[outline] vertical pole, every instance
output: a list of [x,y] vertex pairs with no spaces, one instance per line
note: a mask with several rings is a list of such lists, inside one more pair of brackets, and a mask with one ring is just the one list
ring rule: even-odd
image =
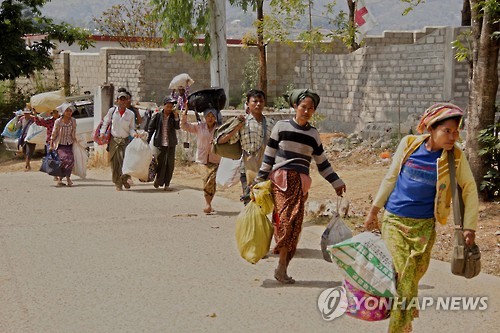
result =
[[211,51],[210,69],[211,81],[211,86],[223,88],[227,96],[229,97],[228,67],[227,60],[226,22],[225,4],[225,0],[209,0],[210,20],[210,29],[211,43],[210,47]]
[[308,4],[309,14],[309,27],[310,39],[309,44],[310,42],[309,49],[309,73],[310,85],[310,89],[314,89],[313,84],[313,56],[313,52],[312,23],[312,0],[309,0]]

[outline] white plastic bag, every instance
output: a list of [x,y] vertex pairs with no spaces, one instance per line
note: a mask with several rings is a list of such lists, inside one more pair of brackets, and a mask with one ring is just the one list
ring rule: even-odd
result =
[[151,162],[152,158],[152,153],[150,148],[146,141],[147,135],[144,131],[137,131],[141,136],[133,139],[126,147],[122,170],[122,174],[127,174],[133,177],[140,179],[148,179],[149,166]]
[[46,128],[42,126],[37,125],[36,123],[32,123],[29,127],[26,134],[25,141],[36,144],[44,145],[46,142]]
[[228,188],[238,183],[240,178],[240,166],[241,160],[235,160],[223,157],[220,161],[216,176],[216,183],[224,188]]
[[153,156],[157,157],[160,151],[155,145],[154,147],[154,136],[156,132],[153,132],[152,138],[151,139],[149,143],[149,146],[151,150]]
[[335,213],[326,228],[322,235],[320,243],[324,259],[329,262],[333,262],[327,249],[327,246],[337,244],[352,237],[352,232],[345,224],[338,213]]
[[395,279],[392,258],[383,240],[379,235],[369,232],[363,232],[353,237],[338,244],[328,246],[327,249],[331,254],[334,263],[336,263],[343,272],[346,279],[355,287],[363,290],[372,295],[387,297],[391,297],[396,296]]
[[79,138],[77,142],[74,142],[72,147],[73,151],[74,159],[74,165],[72,171],[72,173],[82,179],[86,179],[86,175],[88,156],[87,151],[85,148],[85,141],[83,138]]

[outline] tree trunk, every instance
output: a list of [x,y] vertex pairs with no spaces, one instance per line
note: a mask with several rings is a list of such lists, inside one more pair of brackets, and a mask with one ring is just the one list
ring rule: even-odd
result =
[[[494,123],[495,105],[497,89],[498,89],[498,61],[500,45],[498,39],[491,38],[492,33],[499,30],[500,26],[498,22],[494,23],[495,19],[488,10],[481,12],[477,5],[481,0],[470,0],[472,16],[473,60],[473,69],[472,80],[470,88],[467,121],[467,140],[466,151],[476,183],[479,187],[486,172],[486,167],[484,159],[478,153],[482,147],[479,144],[477,139],[479,131]],[[485,199],[484,192],[481,196]]]
[[347,0],[347,4],[349,9],[348,26],[349,24],[348,32],[349,36],[347,46],[349,52],[353,52],[358,49],[359,49],[359,45],[356,41],[356,31],[355,15],[357,4],[354,0]]
[[461,20],[461,25],[464,26],[471,26],[471,13],[470,0],[463,0],[463,7],[461,13],[462,13]]
[[263,0],[257,0],[257,19],[259,23],[257,30],[257,41],[259,53],[259,89],[263,91],[267,95],[267,69],[266,50],[266,46],[264,42],[263,35],[263,21],[264,17],[263,12]]

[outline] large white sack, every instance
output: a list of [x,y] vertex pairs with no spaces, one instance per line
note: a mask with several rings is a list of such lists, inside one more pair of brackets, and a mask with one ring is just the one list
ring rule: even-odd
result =
[[[149,166],[151,162],[152,158],[152,153],[150,148],[146,141],[147,134],[146,132],[146,136],[142,135],[138,138],[134,138],[126,147],[122,170],[122,173],[135,177],[139,179],[148,179]],[[137,132],[143,132],[142,130]]]
[[32,108],[38,113],[42,113],[46,112],[50,113],[52,110],[56,110],[57,107],[66,101],[63,88],[60,90],[54,91],[33,95],[30,99],[30,103]]
[[178,75],[173,78],[169,85],[169,89],[178,89],[182,88],[185,89],[190,86],[194,83],[194,81],[187,73],[183,73]]
[[216,183],[224,188],[228,188],[238,183],[240,178],[240,166],[241,160],[235,160],[227,158],[222,157],[216,174]]
[[395,279],[395,275],[393,267],[392,257],[383,240],[380,236],[370,232],[364,232],[335,245],[328,246],[327,249],[330,252],[333,262],[338,265],[347,280],[358,289],[361,289],[372,295],[387,297],[391,297],[396,296]]
[[36,123],[32,123],[28,129],[26,134],[25,141],[36,144],[44,145],[46,142],[46,128],[42,126],[37,125]]
[[86,175],[88,156],[87,151],[85,148],[85,139],[81,138],[76,142],[74,142],[72,147],[73,151],[74,159],[74,165],[72,171],[72,173],[82,179],[86,179]]

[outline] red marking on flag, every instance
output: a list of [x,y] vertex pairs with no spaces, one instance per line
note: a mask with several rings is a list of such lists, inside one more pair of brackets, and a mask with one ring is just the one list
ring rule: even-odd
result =
[[367,14],[368,14],[368,9],[367,11],[366,7],[362,7],[355,12],[355,22],[357,25],[359,27],[366,23],[365,19],[362,17]]

